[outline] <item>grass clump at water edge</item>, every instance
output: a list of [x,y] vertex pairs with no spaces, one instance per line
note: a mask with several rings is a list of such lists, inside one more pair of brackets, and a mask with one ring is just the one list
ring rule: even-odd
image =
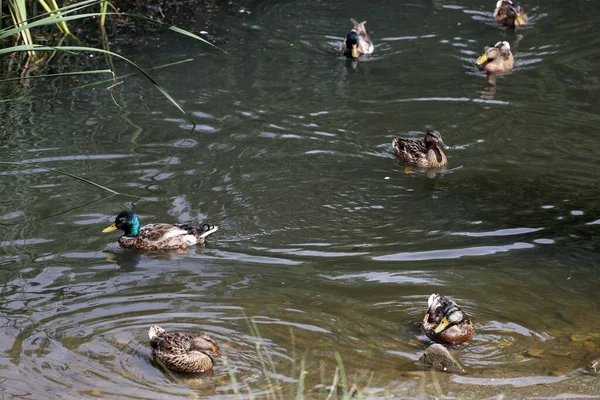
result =
[[315,389],[324,399],[340,398],[346,400],[368,398],[366,391],[369,387],[374,375],[373,371],[369,373],[365,383],[358,384],[349,382],[341,355],[335,351],[336,366],[333,377],[327,380],[324,369],[320,370],[321,383],[313,388],[307,387],[306,378],[310,373],[306,367],[306,354],[303,355],[299,362],[299,370],[297,357],[294,330],[290,328],[292,343],[291,371],[290,376],[295,382],[283,382],[281,378],[282,374],[278,373],[273,359],[269,351],[264,351],[263,340],[256,321],[251,317],[247,321],[251,335],[257,338],[255,344],[256,354],[261,367],[261,370],[267,381],[267,388],[256,394],[247,384],[241,385],[237,378],[233,367],[227,358],[223,356],[223,363],[227,369],[232,390],[235,394],[245,398],[266,398],[270,400],[280,400],[293,398],[299,400],[316,396]]
[[[13,45],[0,48],[0,55],[6,54],[10,56],[10,65],[18,65],[21,71],[19,79],[25,79],[35,76],[35,72],[45,68],[56,54],[62,53],[75,54],[92,52],[102,54],[109,69],[103,69],[79,71],[70,71],[48,76],[67,76],[87,74],[108,74],[112,77],[113,85],[116,85],[116,76],[113,64],[113,58],[124,61],[136,69],[173,105],[193,124],[193,120],[179,104],[146,70],[129,58],[110,50],[108,36],[104,27],[107,16],[115,16],[121,19],[126,17],[155,24],[177,33],[202,42],[223,51],[206,40],[193,33],[169,24],[141,15],[126,13],[119,13],[111,3],[105,0],[88,0],[73,2],[60,8],[55,0],[38,0],[42,7],[42,13],[37,6],[37,2],[22,0],[11,0],[4,4],[9,12],[13,24],[0,30],[0,42],[14,41]],[[68,44],[78,40],[70,31],[68,24],[78,20],[93,20],[99,18],[99,25],[102,41],[102,48]],[[45,35],[39,30],[43,28],[48,29],[55,25],[58,29],[58,34],[54,36]],[[24,61],[17,56],[20,54],[26,54]],[[93,11],[91,7],[99,7],[98,11]],[[44,44],[35,43],[42,40]],[[111,8],[115,12],[108,12]]]

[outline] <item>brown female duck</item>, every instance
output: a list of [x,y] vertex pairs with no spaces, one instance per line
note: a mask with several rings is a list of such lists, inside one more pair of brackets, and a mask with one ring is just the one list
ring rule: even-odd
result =
[[455,302],[440,294],[432,294],[428,300],[428,309],[425,315],[422,326],[425,333],[429,338],[435,341],[446,344],[455,344],[465,342],[471,339],[474,333],[473,325],[468,317]]
[[476,61],[476,65],[480,71],[486,71],[488,74],[500,72],[506,72],[510,70],[514,67],[514,59],[508,42],[504,41],[500,41],[493,46],[489,46],[484,49],[484,53]]
[[126,248],[133,248],[143,250],[165,250],[186,249],[190,246],[205,243],[206,237],[218,230],[218,226],[210,226],[206,224],[201,227],[192,226],[183,224],[167,224],[163,223],[151,224],[140,227],[140,222],[138,217],[135,213],[128,211],[123,211],[117,215],[114,223],[102,231],[104,233],[113,231],[118,229],[124,232],[122,236],[118,239],[120,245]]
[[442,150],[442,147],[447,147],[443,142],[440,132],[436,130],[429,130],[423,139],[405,138],[394,138],[392,144],[395,154],[407,165],[422,168],[439,168],[444,167],[447,163],[447,158],[445,154]]
[[169,333],[157,325],[149,328],[149,335],[152,348],[152,353],[155,359],[171,370],[190,373],[198,373],[205,372],[212,369],[214,363],[213,354],[220,356],[219,348],[214,338],[207,334],[203,333],[198,336],[193,337],[179,332]]
[[494,11],[493,16],[496,22],[502,24],[506,26],[518,28],[524,25],[528,22],[528,17],[524,10],[518,5],[514,4],[512,0],[500,0],[496,2],[496,7]]

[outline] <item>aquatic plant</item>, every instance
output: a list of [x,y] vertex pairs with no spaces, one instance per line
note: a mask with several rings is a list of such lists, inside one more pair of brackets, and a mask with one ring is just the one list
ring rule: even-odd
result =
[[[147,71],[130,59],[110,50],[105,25],[107,16],[115,16],[119,18],[130,18],[155,24],[177,33],[210,45],[223,51],[206,40],[193,33],[146,16],[128,13],[121,13],[106,0],[86,0],[59,7],[55,0],[38,0],[45,12],[37,13],[36,3],[23,0],[9,0],[8,7],[13,24],[0,30],[0,41],[7,41],[14,37],[14,44],[0,49],[0,55],[10,54],[12,63],[19,66],[20,77],[11,79],[24,79],[33,77],[68,76],[86,74],[108,74],[112,76],[112,82],[116,84],[116,76],[113,64],[113,59],[121,60],[132,65],[136,69],[180,111],[193,123],[192,120],[179,104]],[[34,72],[43,69],[54,56],[60,52],[73,54],[90,53],[98,53],[104,56],[108,69],[102,69],[79,71],[70,71],[47,75],[35,75]],[[98,18],[102,41],[102,48],[70,44],[78,40],[71,32],[67,23],[79,20],[92,20]],[[52,45],[37,43],[35,32],[56,25],[59,34],[51,38],[57,43]],[[39,35],[40,41],[48,42],[48,38]],[[100,7],[99,11],[90,11],[90,7]],[[26,54],[25,58],[18,58],[19,54]],[[109,6],[113,11],[109,13]]]

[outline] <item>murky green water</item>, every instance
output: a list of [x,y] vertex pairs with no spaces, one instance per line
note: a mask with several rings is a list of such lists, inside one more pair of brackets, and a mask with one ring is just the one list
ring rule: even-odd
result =
[[[498,28],[490,20],[494,3],[465,0],[446,2],[354,2],[308,1],[254,2],[224,5],[210,14],[209,30],[228,55],[168,32],[134,46],[127,37],[112,44],[146,67],[192,57],[195,61],[155,72],[155,76],[198,122],[195,129],[140,77],[127,78],[114,92],[115,105],[105,85],[72,92],[58,89],[65,82],[35,81],[29,102],[2,104],[3,129],[12,135],[0,144],[0,160],[24,163],[19,167],[0,165],[0,271],[1,291],[0,390],[10,398],[168,398],[178,396],[225,396],[234,394],[233,372],[242,393],[260,396],[280,386],[289,396],[304,361],[306,391],[325,398],[336,368],[335,351],[341,355],[349,381],[363,387],[373,372],[368,393],[380,397],[446,395],[477,398],[505,393],[510,397],[600,394],[598,377],[586,374],[593,360],[600,358],[599,255],[599,82],[597,73],[600,55],[595,2],[528,1],[530,25],[518,34]],[[472,341],[453,350],[469,370],[465,376],[419,373],[415,362],[428,344],[419,327],[430,293],[447,293],[469,313],[477,331]],[[206,246],[181,256],[140,255],[117,248],[117,235],[100,234],[121,209],[134,209],[144,222],[210,222],[221,226]],[[146,331],[151,324],[189,332],[205,329],[218,339],[231,367],[219,361],[212,376],[194,379],[173,378],[152,362]],[[448,172],[431,180],[426,174],[406,174],[390,153],[393,135],[421,136],[430,126],[439,129],[450,146]],[[376,45],[375,55],[354,68],[334,52],[339,41],[350,27],[350,18],[367,19]],[[483,47],[501,39],[511,42],[517,63],[513,72],[499,77],[494,91],[473,64]],[[61,169],[144,199],[116,196],[37,166]],[[206,14],[185,9],[187,28],[205,29]],[[248,327],[248,317],[256,321],[262,340]]]

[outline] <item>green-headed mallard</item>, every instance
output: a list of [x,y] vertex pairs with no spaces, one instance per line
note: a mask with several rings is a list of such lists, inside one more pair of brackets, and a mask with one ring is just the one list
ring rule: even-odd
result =
[[526,13],[520,6],[515,4],[510,0],[500,0],[496,2],[496,7],[494,11],[493,16],[496,22],[504,25],[517,28],[524,25],[528,22],[528,18]]
[[365,26],[366,21],[359,23],[354,19],[352,17],[350,20],[354,25],[353,29],[348,33],[345,40],[341,44],[340,49],[344,56],[351,58],[356,59],[362,55],[372,54],[374,50],[373,44]]
[[156,360],[163,364],[168,368],[175,371],[191,373],[198,373],[205,372],[212,369],[214,363],[213,354],[220,356],[219,348],[214,338],[205,333],[193,337],[179,332],[169,333],[158,326],[152,326],[148,331],[152,348],[152,353]]
[[424,331],[429,338],[435,341],[446,344],[455,344],[465,342],[471,339],[474,333],[473,325],[468,317],[455,302],[440,294],[432,294],[428,300],[428,309],[425,315],[422,326]]
[[508,42],[504,41],[500,41],[493,46],[489,46],[484,49],[484,53],[476,60],[476,64],[479,70],[489,73],[506,72],[512,69],[514,65],[514,59]]
[[447,163],[447,158],[445,154],[442,150],[442,147],[447,147],[443,142],[440,132],[436,130],[429,130],[423,139],[405,138],[394,138],[392,144],[395,153],[406,165],[424,168],[439,168],[444,167]]
[[126,248],[134,248],[144,250],[166,250],[185,249],[190,246],[205,243],[206,237],[218,230],[218,226],[211,226],[206,224],[201,227],[192,226],[183,224],[168,224],[162,223],[145,225],[144,227],[140,227],[140,222],[138,217],[135,213],[128,211],[123,211],[117,215],[114,223],[102,231],[104,233],[113,231],[118,229],[124,232],[118,241],[120,245]]

